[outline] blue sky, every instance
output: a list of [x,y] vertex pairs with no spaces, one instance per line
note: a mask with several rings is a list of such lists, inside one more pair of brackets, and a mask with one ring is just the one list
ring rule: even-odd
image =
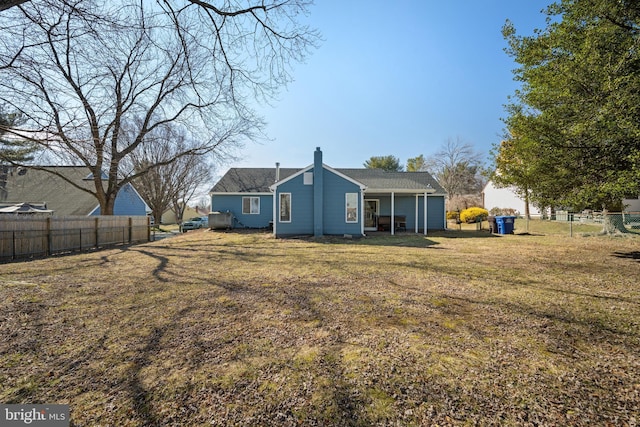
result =
[[517,87],[512,72],[516,65],[504,52],[506,44],[500,32],[507,18],[513,22],[519,34],[528,35],[545,24],[545,15],[540,13],[552,0],[454,0],[446,1],[424,0],[316,0],[307,21],[321,32],[324,40],[304,64],[296,64],[293,74],[295,81],[286,88],[272,106],[259,108],[267,122],[266,131],[269,141],[247,143],[236,160],[219,169],[221,175],[229,167],[272,167],[276,161],[283,167],[303,167],[312,163],[315,147],[322,147],[325,163],[333,167],[359,167],[372,156],[395,155],[404,165],[407,159],[421,154],[428,156],[436,152],[448,138],[460,138],[488,158],[492,144],[499,142],[503,129],[504,105]]

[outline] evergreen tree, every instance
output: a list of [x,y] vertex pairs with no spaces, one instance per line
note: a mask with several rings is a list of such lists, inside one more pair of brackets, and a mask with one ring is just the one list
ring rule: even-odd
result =
[[398,172],[403,170],[403,167],[400,163],[399,159],[392,155],[388,155],[386,156],[372,156],[369,160],[365,161],[363,165],[367,168],[372,169],[382,169],[387,171]]
[[623,197],[637,196],[640,185],[640,59],[638,47],[640,43],[640,3],[630,0],[562,0],[548,7],[547,27],[528,37],[518,36],[513,25],[508,22],[502,30],[509,46],[507,51],[520,66],[514,71],[516,81],[522,82],[522,87],[515,94],[507,108],[508,116],[505,121],[509,133],[502,144],[494,148],[497,168],[503,183],[514,184],[522,191],[530,190],[531,198],[539,204],[579,210],[586,208],[621,211]]
[[8,113],[4,111],[4,108],[0,107],[0,164],[5,163],[21,163],[29,161],[33,159],[33,155],[37,148],[30,142],[11,135],[9,132],[24,123],[24,117],[19,113]]

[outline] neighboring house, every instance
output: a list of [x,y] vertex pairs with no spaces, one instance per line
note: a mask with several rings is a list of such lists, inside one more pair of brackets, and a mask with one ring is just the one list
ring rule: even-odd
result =
[[[0,166],[0,207],[14,205],[18,203],[33,203],[53,211],[53,216],[78,216],[100,215],[100,207],[96,198],[91,194],[78,188],[61,178],[43,170],[28,168],[15,168],[8,166]],[[150,209],[132,185],[127,183],[117,194],[114,209],[114,215],[123,215],[128,216],[147,215]],[[95,189],[90,171],[85,166],[52,166],[45,168],[54,171],[84,188]]]
[[215,212],[232,212],[235,228],[262,228],[273,227],[275,236],[308,235],[363,235],[368,231],[386,229],[392,234],[399,229],[427,234],[427,230],[442,230],[446,228],[445,202],[446,192],[428,172],[388,172],[378,169],[335,169],[323,164],[321,151],[318,147],[314,154],[314,163],[303,169],[277,168],[231,168],[211,190],[211,210]]
[[[521,215],[525,215],[526,209],[526,203],[515,191],[514,187],[497,188],[491,179],[485,186],[482,192],[483,207],[489,211],[494,208],[505,209],[512,209]],[[530,217],[541,217],[542,215],[540,210],[531,204],[529,204]]]
[[623,199],[623,204],[625,213],[626,212],[632,212],[636,213],[640,212],[640,196],[636,199]]
[[[201,217],[208,216],[210,210],[208,209],[197,207],[186,206],[183,215],[183,220],[187,220],[194,217]],[[171,207],[163,213],[161,220],[161,224],[177,224],[178,222],[174,211]]]
[[[482,195],[484,208],[490,211],[493,208],[501,208],[499,209],[510,208],[515,210],[521,215],[525,215],[525,201],[517,195],[513,187],[497,188],[492,181],[489,181],[483,190]],[[623,199],[624,212],[640,212],[640,195],[637,199]],[[542,217],[541,211],[536,207],[530,204],[529,208],[531,217]]]

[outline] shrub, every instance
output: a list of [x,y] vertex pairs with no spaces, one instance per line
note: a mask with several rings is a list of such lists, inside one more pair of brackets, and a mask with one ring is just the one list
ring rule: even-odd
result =
[[457,220],[458,218],[458,211],[447,211],[446,215],[446,219],[449,220]]
[[480,220],[486,220],[489,214],[487,210],[482,208],[476,207],[472,207],[462,211],[460,214],[460,220],[463,222],[472,223],[476,222]]
[[488,212],[493,216],[501,216],[505,215],[512,216],[519,216],[519,212],[515,209],[511,208],[502,208],[494,207]]

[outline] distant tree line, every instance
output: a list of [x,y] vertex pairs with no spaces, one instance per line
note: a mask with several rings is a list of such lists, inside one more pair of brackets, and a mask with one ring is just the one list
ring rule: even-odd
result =
[[474,149],[472,145],[459,138],[448,138],[437,152],[426,157],[421,154],[407,160],[406,169],[401,163],[400,159],[392,155],[380,156],[373,156],[363,164],[367,168],[376,168],[388,171],[429,172],[440,184],[444,188],[448,195],[449,210],[464,209],[481,203],[479,196],[486,182],[487,171],[484,167],[481,154]]

